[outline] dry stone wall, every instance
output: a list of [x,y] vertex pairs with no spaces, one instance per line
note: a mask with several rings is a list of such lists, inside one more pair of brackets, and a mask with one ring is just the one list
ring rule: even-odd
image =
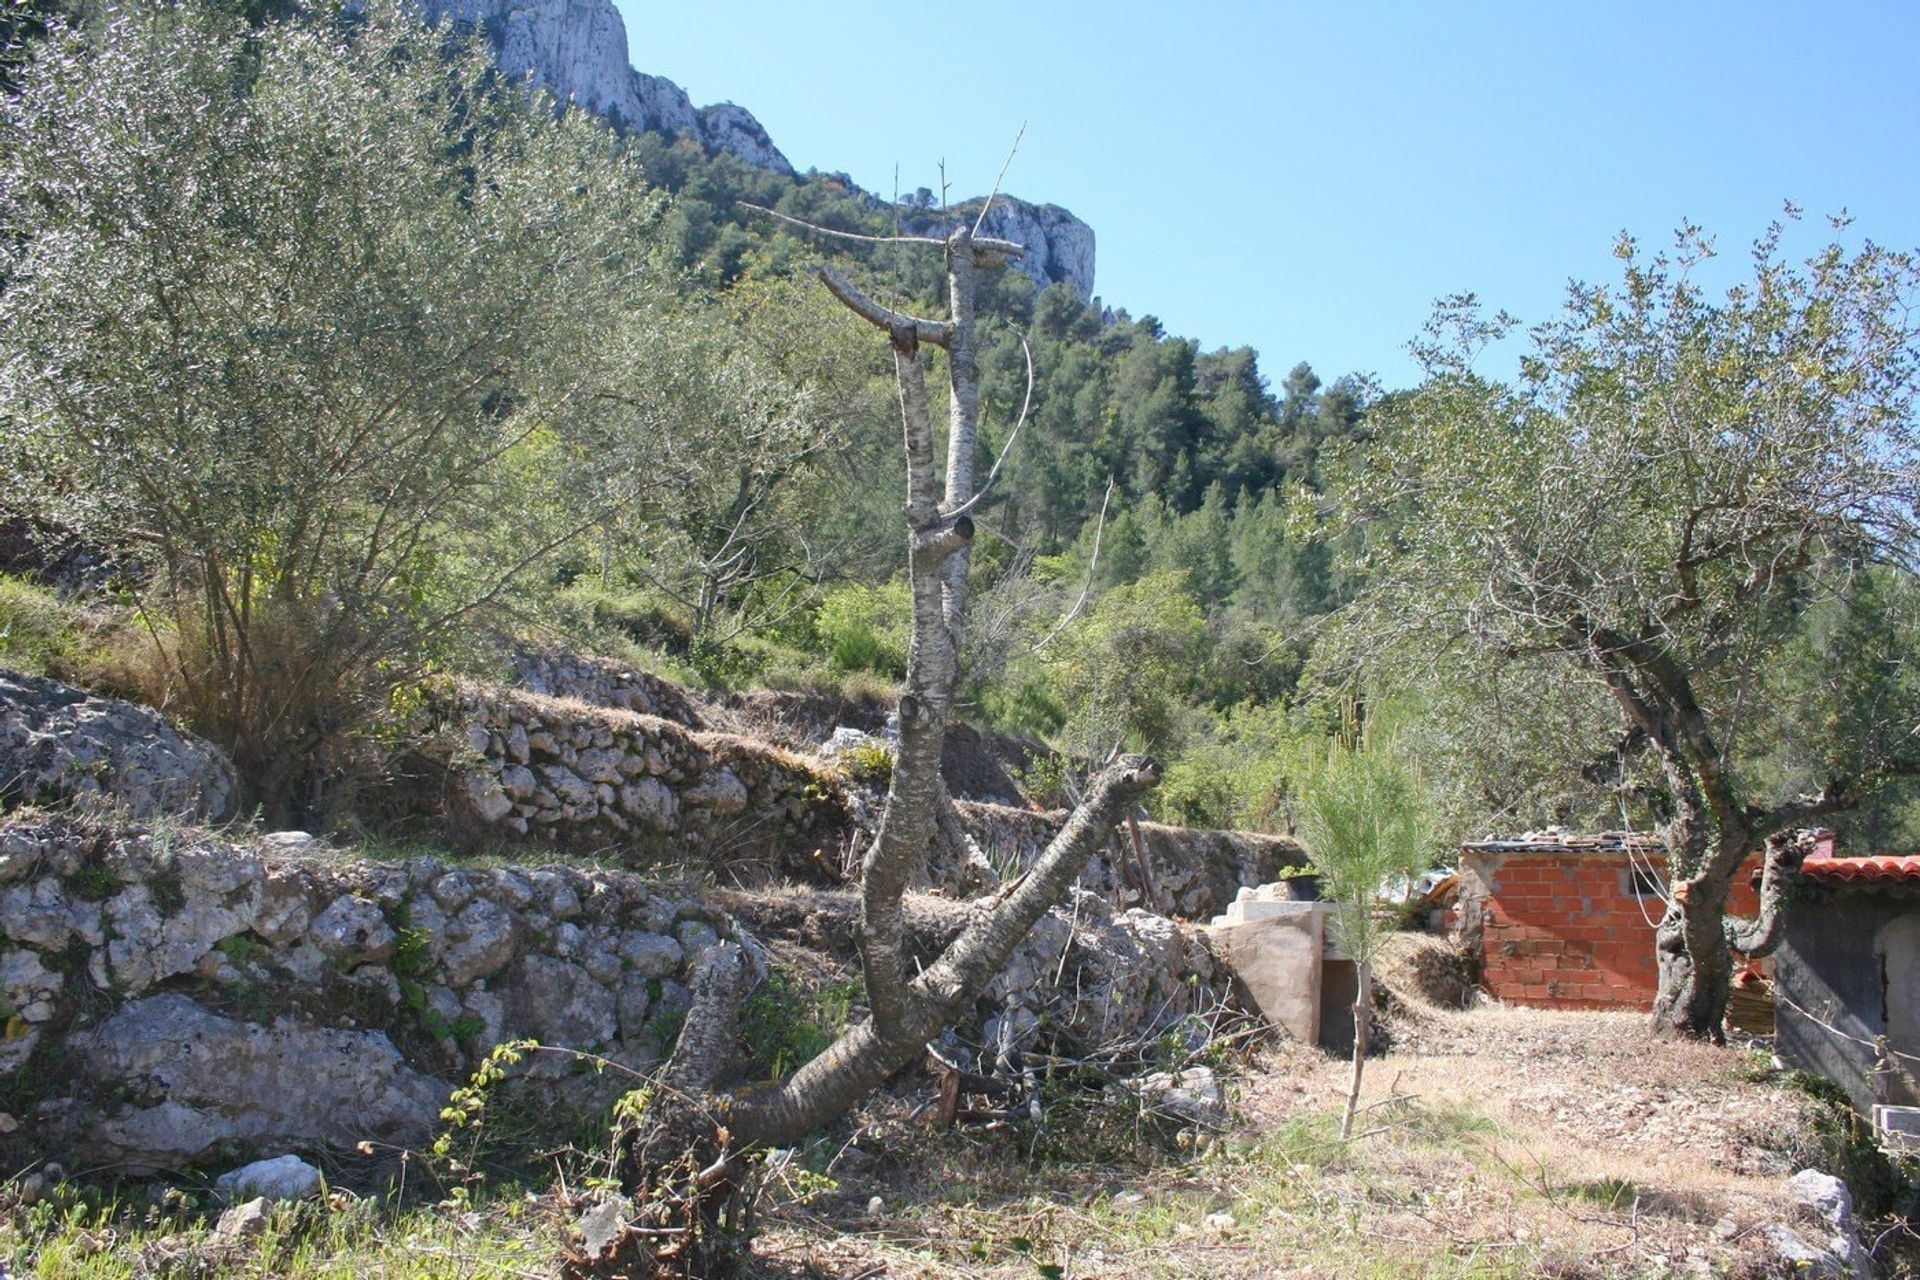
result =
[[[1140,881],[1130,834],[1122,827],[1080,875],[1079,885],[1118,909],[1142,907],[1185,920],[1203,921],[1224,911],[1241,889],[1275,881],[1283,868],[1306,865],[1305,850],[1291,839],[1254,833],[1171,827],[1145,821],[1138,824],[1153,898],[1150,903]],[[957,804],[967,829],[992,864],[1002,868],[1031,865],[1064,821],[1065,812],[1044,813],[1006,806],[961,801]]]
[[[421,858],[397,865],[352,860],[306,837],[269,837],[252,847],[158,827],[93,828],[67,818],[22,818],[0,829],[0,1093],[23,1111],[8,1142],[151,1169],[300,1145],[419,1141],[429,1134],[448,1091],[495,1042],[518,1037],[595,1052],[638,1070],[660,1058],[691,1000],[685,981],[690,960],[721,937],[738,937],[755,958],[764,953],[721,912],[629,873],[557,866],[479,868]],[[533,1071],[585,1106],[596,1076],[573,1077],[570,1058],[537,1055]]]
[[820,863],[812,852],[847,838],[847,812],[841,780],[825,763],[732,735],[694,730],[658,716],[518,691],[490,691],[468,686],[457,695],[452,720],[459,726],[455,760],[461,774],[454,828],[478,839],[531,839],[570,848],[601,850],[636,860],[667,860],[730,873],[807,872]]
[[[738,941],[762,976],[772,967],[769,951],[710,896],[659,885],[631,872],[563,866],[479,866],[424,857],[391,864],[357,859],[295,832],[235,843],[188,829],[23,815],[0,827],[0,1104],[17,1123],[0,1131],[0,1174],[48,1156],[144,1172],[372,1141],[416,1146],[429,1139],[449,1092],[497,1042],[525,1037],[644,1070],[668,1052],[689,1003],[692,960],[722,938]],[[1215,1003],[1218,977],[1194,930],[1138,910],[1115,914],[1100,897],[1080,890],[1041,920],[948,1043],[982,1061],[1039,1043],[1089,1048],[1155,1035]],[[518,1088],[538,1090],[544,1106],[603,1108],[630,1078],[587,1070],[569,1054],[535,1053]],[[921,940],[930,956],[964,923],[970,908],[947,901],[933,912],[942,924]],[[821,950],[851,950],[845,929]],[[776,892],[763,900],[791,905],[803,899]]]

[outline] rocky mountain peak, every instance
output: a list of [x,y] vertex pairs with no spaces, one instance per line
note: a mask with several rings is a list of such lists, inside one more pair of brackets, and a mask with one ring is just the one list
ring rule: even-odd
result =
[[[572,102],[623,127],[675,136],[687,132],[710,151],[729,151],[756,167],[795,177],[794,168],[749,110],[728,102],[696,109],[685,91],[669,80],[632,69],[624,21],[612,0],[421,0],[422,15],[430,22],[450,22],[480,30],[506,74],[539,82],[562,100]],[[1084,302],[1093,296],[1095,245],[1093,229],[1059,205],[1035,205],[1005,195],[997,199],[982,231],[1026,245],[1029,251],[1018,267],[1042,286],[1057,282],[1069,284]]]

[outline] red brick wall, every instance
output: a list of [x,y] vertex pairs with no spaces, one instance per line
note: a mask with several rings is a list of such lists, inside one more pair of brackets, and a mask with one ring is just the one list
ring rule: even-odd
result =
[[[1659,896],[1637,899],[1623,891],[1630,864],[1625,853],[1580,853],[1467,854],[1467,864],[1486,888],[1480,911],[1482,983],[1499,1000],[1530,1006],[1570,1008],[1650,1007],[1657,988],[1653,926],[1664,908]],[[1729,909],[1741,915],[1757,912],[1757,897],[1744,870],[1736,879]]]

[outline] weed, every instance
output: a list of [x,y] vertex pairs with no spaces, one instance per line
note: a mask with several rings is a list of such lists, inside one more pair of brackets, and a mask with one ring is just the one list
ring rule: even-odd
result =
[[780,974],[775,974],[742,1004],[739,1031],[749,1050],[753,1073],[759,1078],[778,1079],[824,1051],[844,1032],[850,1005],[857,992],[857,984],[850,982],[830,983],[808,990]]
[[120,883],[116,876],[104,866],[95,862],[89,862],[76,869],[67,879],[67,886],[75,896],[90,902],[101,902],[119,891]]
[[845,752],[842,759],[849,776],[856,781],[878,785],[890,781],[894,763],[894,754],[891,748],[883,742],[869,741],[857,744]]

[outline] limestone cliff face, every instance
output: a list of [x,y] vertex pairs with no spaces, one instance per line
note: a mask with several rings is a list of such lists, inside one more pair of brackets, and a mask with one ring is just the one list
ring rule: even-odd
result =
[[422,0],[422,11],[430,22],[450,21],[480,29],[508,75],[533,78],[557,96],[631,128],[674,135],[690,130],[706,147],[734,151],[751,164],[789,175],[794,170],[750,113],[729,103],[697,110],[681,88],[666,79],[637,72],[630,65],[624,22],[611,0]]
[[[796,171],[750,111],[728,102],[696,109],[683,89],[669,80],[632,69],[623,19],[611,0],[419,0],[429,22],[450,21],[480,29],[508,75],[531,78],[557,95],[626,127],[675,135],[688,132],[709,149],[731,151],[753,166],[792,176]],[[1038,284],[1067,283],[1084,302],[1093,297],[1095,250],[1093,229],[1062,207],[1000,197],[987,219],[982,232],[1026,245],[1029,253],[1017,266]],[[916,229],[941,232],[929,215],[918,216]]]
[[[1066,209],[1054,204],[1034,205],[1018,199],[1004,196],[996,198],[981,228],[981,234],[1019,243],[1027,247],[1027,253],[1017,266],[1043,287],[1054,282],[1070,284],[1084,303],[1092,298],[1095,275],[1095,239],[1093,229]],[[970,208],[977,211],[977,201]]]

